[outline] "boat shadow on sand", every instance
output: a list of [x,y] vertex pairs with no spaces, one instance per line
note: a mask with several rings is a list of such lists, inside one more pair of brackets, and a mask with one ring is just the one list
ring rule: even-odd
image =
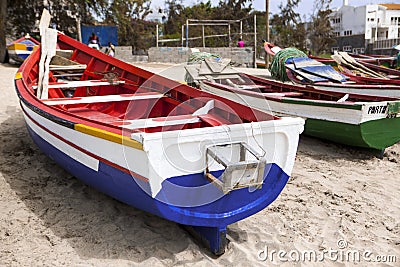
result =
[[[60,243],[59,239],[67,241],[74,250],[83,258],[126,259],[141,262],[153,257],[161,259],[174,259],[176,254],[191,248],[214,259],[216,257],[204,248],[176,223],[166,220],[124,204],[86,185],[59,167],[56,163],[41,152],[33,142],[28,134],[21,110],[17,107],[7,107],[8,118],[0,124],[0,171],[11,188],[30,211],[43,221],[44,226],[52,231],[58,240],[52,240],[54,236],[43,234],[43,239],[53,243]],[[229,227],[229,239],[237,243],[246,242],[245,234],[236,223]]]
[[[399,153],[391,147],[387,148],[383,151],[359,147],[354,147],[346,145],[334,143],[333,142],[320,139],[303,135],[301,135],[299,143],[298,155],[305,155],[310,157],[316,160],[322,160],[333,161],[337,159],[344,160],[351,162],[355,162],[366,161],[378,158],[379,159],[390,160],[388,161],[396,162],[399,157]],[[392,146],[394,147],[397,146],[400,142]]]
[[[74,250],[83,258],[110,258],[131,259],[140,262],[155,256],[154,251],[158,257],[168,258],[186,249],[191,242],[190,237],[176,224],[131,207],[113,199],[84,184],[62,169],[38,149],[29,136],[20,110],[14,107],[6,113],[15,113],[1,124],[0,137],[0,171],[12,189],[26,206],[31,211],[42,220],[45,227],[50,229],[57,237],[67,241]],[[54,237],[45,236],[44,240],[55,243]]]
[[[8,118],[0,124],[0,171],[11,188],[30,211],[34,213],[56,237],[43,233],[44,239],[51,243],[60,243],[59,239],[66,241],[83,258],[124,259],[141,262],[153,257],[161,259],[174,259],[176,254],[192,247],[206,255],[213,257],[207,250],[198,248],[196,242],[181,228],[176,224],[131,207],[109,197],[84,184],[62,169],[39,150],[29,136],[20,109],[16,107],[8,107],[7,112]],[[351,161],[367,160],[375,157],[373,153],[363,150],[355,149],[302,136],[299,148],[298,157],[309,157],[316,161],[323,159],[345,159]],[[228,228],[228,239],[237,243],[246,242],[246,234],[237,223]]]

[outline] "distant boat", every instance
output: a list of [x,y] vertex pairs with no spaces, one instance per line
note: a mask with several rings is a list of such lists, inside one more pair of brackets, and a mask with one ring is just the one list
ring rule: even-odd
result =
[[[312,56],[307,57],[291,58],[285,63],[286,69],[286,74],[289,80],[295,83],[305,85],[309,85],[321,90],[334,91],[355,94],[365,94],[400,98],[400,72],[396,70],[383,67],[359,60],[355,59],[346,53],[340,52],[332,56],[333,59],[325,59]],[[269,54],[274,55],[283,49],[278,48],[269,43],[265,43],[265,49]],[[332,68],[332,65],[338,65],[339,72]]]
[[106,55],[55,30],[45,28],[47,39],[42,39],[42,50],[38,49],[22,64],[15,77],[16,89],[29,133],[40,149],[66,170],[89,185],[129,205],[189,227],[194,235],[198,235],[215,254],[222,254],[225,250],[227,226],[259,212],[276,199],[287,183],[293,167],[298,144],[299,134],[303,131],[304,120],[300,118],[279,118],[269,114],[154,74]]
[[7,45],[7,50],[10,58],[15,61],[19,63],[21,63],[34,51],[38,48],[39,44],[39,42],[28,34],[27,35],[14,41]]
[[[378,66],[382,64],[387,65],[384,67],[386,67],[390,65],[395,61],[396,61],[396,57],[390,56],[375,55],[371,55],[353,54],[350,53],[348,54],[355,58],[358,62],[363,63],[367,63],[372,64],[376,66]],[[268,42],[264,42],[264,49],[269,55],[273,56],[283,48],[280,48],[280,47]],[[317,60],[325,64],[330,65],[336,65],[336,63],[333,59],[329,58],[315,56],[310,54],[309,57],[310,58]]]
[[344,52],[339,52],[331,57],[336,61],[338,68],[341,72],[352,80],[360,84],[377,84],[396,85],[400,85],[400,71],[394,70],[387,68],[374,65],[373,64],[360,62]]
[[[239,103],[248,105],[254,108],[282,116],[299,116],[306,119],[304,134],[348,145],[373,149],[382,150],[400,141],[400,100],[396,98],[350,94],[339,92],[329,92],[308,86],[301,86],[283,82],[261,78],[236,72],[226,64],[226,67],[214,67],[219,64],[212,59],[207,59],[199,66],[190,65],[186,66],[189,75],[193,80],[187,79],[203,90]],[[223,71],[211,71],[217,69]]]

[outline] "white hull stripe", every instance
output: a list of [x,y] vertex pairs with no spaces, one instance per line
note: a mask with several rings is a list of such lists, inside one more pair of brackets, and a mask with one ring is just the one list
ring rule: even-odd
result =
[[[32,118],[30,116],[24,109],[23,106],[24,116],[28,125],[37,134],[44,139],[64,153],[69,156],[73,158],[86,166],[93,169],[93,170],[98,171],[98,166],[100,161],[122,171],[130,174],[137,178],[142,180],[148,182],[148,178],[136,173],[133,171],[125,168],[108,160],[98,156],[72,143],[60,136],[51,131],[44,126],[43,126]],[[56,142],[62,145],[56,147],[55,143],[49,142],[49,140],[57,140]],[[70,150],[77,151],[75,157],[69,154]],[[61,150],[64,144],[67,149]],[[51,138],[44,138],[45,134],[47,136],[51,136]],[[83,161],[81,160],[80,155],[83,155]],[[37,131],[34,129],[40,129],[40,131]],[[30,125],[35,125],[35,128]],[[85,164],[86,161],[89,164]]]
[[25,119],[29,127],[38,135],[46,141],[65,154],[70,157],[74,159],[87,167],[91,168],[93,170],[98,171],[99,164],[99,160],[96,159],[71,146],[44,130],[40,127],[25,114],[24,115]]

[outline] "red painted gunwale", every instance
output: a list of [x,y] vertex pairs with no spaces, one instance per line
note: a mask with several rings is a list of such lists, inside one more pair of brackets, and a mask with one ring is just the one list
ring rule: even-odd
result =
[[[83,64],[87,64],[89,71],[85,72],[84,76],[95,78],[95,73],[101,71],[106,71],[110,69],[125,75],[127,81],[138,86],[152,86],[156,92],[167,93],[172,96],[172,100],[177,102],[177,100],[173,100],[173,96],[185,95],[185,99],[178,99],[183,101],[192,98],[197,98],[214,99],[222,102],[231,108],[244,121],[252,121],[275,120],[279,118],[267,113],[252,109],[248,107],[223,98],[177,82],[163,77],[121,61],[89,47],[59,32],[58,37],[58,46],[62,49],[69,49],[74,51],[71,59]],[[18,93],[22,101],[33,107],[36,112],[38,111],[46,113],[48,118],[54,118],[54,121],[63,120],[73,124],[82,124],[99,129],[120,135],[129,136],[131,132],[137,131],[124,129],[117,125],[112,125],[108,123],[79,116],[71,113],[56,106],[51,106],[47,105],[35,96],[32,87],[37,81],[38,72],[36,66],[40,59],[40,49],[37,49],[21,66],[19,70],[21,74],[22,78],[16,78],[15,82]]]

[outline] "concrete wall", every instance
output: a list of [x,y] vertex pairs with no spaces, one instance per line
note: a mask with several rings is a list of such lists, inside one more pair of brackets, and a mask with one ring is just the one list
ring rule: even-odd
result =
[[[250,47],[246,47],[242,48],[234,47],[208,48],[196,48],[202,52],[206,52],[219,55],[222,58],[230,58],[235,66],[248,67],[254,67],[254,59],[253,57],[254,49]],[[189,56],[192,52],[192,49],[184,47],[151,47],[148,52],[148,61],[151,62],[174,63],[183,63],[188,61]]]
[[[115,57],[121,60],[128,62],[135,62],[146,61],[150,62],[173,63],[184,63],[188,61],[189,57],[192,52],[192,48],[180,47],[154,47],[150,48],[148,52],[148,56],[144,55],[132,55],[132,46],[115,46],[116,50]],[[243,67],[254,67],[254,57],[253,53],[254,49],[251,47],[237,48],[239,47],[223,47],[219,48],[195,48],[202,52],[206,52],[218,55],[222,58],[231,58],[233,65]]]
[[134,58],[132,54],[132,47],[130,46],[115,46],[115,58],[128,62],[132,62]]
[[351,51],[347,51],[348,52],[352,52],[354,53],[356,51],[352,51],[354,49],[358,49],[362,48],[365,49],[365,42],[364,35],[362,34],[358,35],[346,36],[336,37],[336,46],[340,48],[338,49],[341,51],[345,51],[344,46],[350,46],[351,48]]

